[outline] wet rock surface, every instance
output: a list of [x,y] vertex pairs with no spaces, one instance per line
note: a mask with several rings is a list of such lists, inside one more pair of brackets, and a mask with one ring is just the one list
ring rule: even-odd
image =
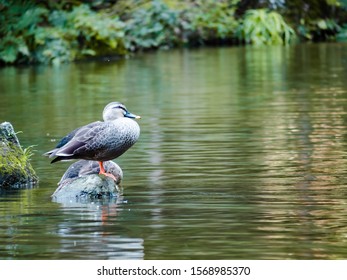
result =
[[117,186],[113,179],[106,177],[102,175],[95,174],[91,174],[82,177],[78,177],[70,179],[65,180],[63,184],[59,185],[55,192],[53,193],[52,197],[54,201],[71,200],[75,200],[98,199],[108,197],[114,197],[118,195]]

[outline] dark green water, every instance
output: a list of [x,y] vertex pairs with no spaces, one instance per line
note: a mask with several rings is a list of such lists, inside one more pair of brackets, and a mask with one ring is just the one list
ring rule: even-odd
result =
[[[32,163],[41,181],[37,187],[0,196],[0,259],[347,259],[347,44],[318,44],[289,47],[245,48],[224,48],[162,52],[143,55],[126,61],[64,65],[59,68],[48,67],[8,68],[0,69],[0,121],[11,121],[24,147],[35,145]],[[49,160],[41,155],[56,145],[56,141],[76,127],[100,119],[103,108],[109,101],[123,101],[131,112],[142,115],[140,141],[117,161],[124,171],[123,195],[116,200],[80,204],[76,202],[56,203],[49,198],[69,163],[49,164]]]

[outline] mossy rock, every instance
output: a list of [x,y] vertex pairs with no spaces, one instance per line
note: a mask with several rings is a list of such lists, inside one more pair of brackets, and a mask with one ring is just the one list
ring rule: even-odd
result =
[[30,156],[28,152],[23,150],[20,145],[17,137],[11,124],[6,122],[0,124],[0,189],[16,189],[26,187],[30,187],[38,182],[38,178],[35,173],[29,161]]

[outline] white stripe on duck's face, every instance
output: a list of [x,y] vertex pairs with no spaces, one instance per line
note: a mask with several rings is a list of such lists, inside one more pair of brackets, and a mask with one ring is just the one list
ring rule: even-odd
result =
[[103,113],[103,117],[104,121],[110,121],[114,120],[118,118],[121,118],[125,116],[127,112],[126,108],[122,103],[116,102],[111,102],[105,107]]

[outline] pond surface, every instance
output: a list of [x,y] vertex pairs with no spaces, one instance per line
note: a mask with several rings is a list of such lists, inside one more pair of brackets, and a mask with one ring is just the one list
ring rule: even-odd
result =
[[[83,63],[64,65],[58,68],[44,67],[0,68],[0,121],[11,121],[24,147],[34,145],[32,163],[40,179],[39,186],[0,195],[0,259],[347,259],[347,44],[317,44],[288,47],[244,48],[211,48],[150,53],[127,60]],[[55,146],[58,140],[74,128],[100,119],[104,106],[111,101],[123,101],[131,112],[141,115],[141,135],[137,144],[116,161],[124,171],[123,194],[116,199],[81,203],[74,201],[55,203],[50,197],[70,162],[52,164],[42,154]]]

